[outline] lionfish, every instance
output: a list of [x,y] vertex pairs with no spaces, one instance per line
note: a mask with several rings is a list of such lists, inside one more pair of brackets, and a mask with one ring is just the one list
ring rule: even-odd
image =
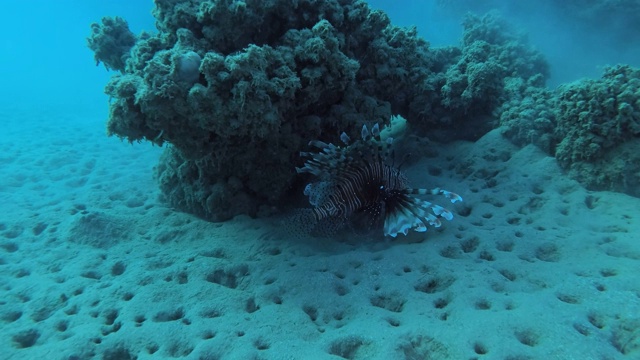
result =
[[297,173],[309,173],[317,179],[305,186],[304,192],[313,208],[304,210],[297,215],[297,223],[302,223],[309,232],[332,233],[348,225],[368,231],[382,229],[384,235],[394,237],[400,234],[406,235],[411,230],[418,232],[425,232],[428,226],[441,227],[441,217],[450,221],[453,217],[452,212],[439,205],[417,198],[423,195],[443,195],[453,203],[463,200],[460,196],[452,192],[438,188],[428,189],[410,188],[405,174],[394,163],[392,147],[393,138],[381,139],[380,127],[376,124],[369,130],[365,124],[361,131],[361,139],[352,143],[348,135],[343,132],[340,138],[345,146],[338,146],[320,141],[310,141],[309,146],[317,148],[319,152],[300,152],[301,157],[305,160],[304,166],[296,169]]

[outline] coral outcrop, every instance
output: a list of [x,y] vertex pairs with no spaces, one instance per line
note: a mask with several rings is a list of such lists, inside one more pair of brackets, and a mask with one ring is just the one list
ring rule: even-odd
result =
[[455,63],[446,70],[445,83],[442,87],[442,103],[448,115],[455,124],[463,123],[474,117],[482,121],[469,128],[478,131],[480,136],[495,126],[480,115],[489,116],[512,95],[509,88],[513,82],[535,82],[543,85],[549,74],[548,64],[540,53],[528,45],[525,35],[517,31],[495,12],[491,12],[481,17],[471,14],[467,15],[463,24],[465,29],[462,42],[461,54],[457,57]]
[[538,83],[535,77],[528,82],[514,80],[509,87],[509,100],[497,111],[505,136],[518,145],[536,144],[543,150],[556,158],[559,164],[572,177],[591,189],[620,191],[640,197],[640,70],[625,64],[606,68],[601,79],[584,79],[560,86],[557,90],[551,90]]
[[[223,220],[242,213],[254,216],[268,211],[282,202],[292,191],[301,192],[294,169],[300,162],[299,153],[312,138],[336,143],[342,130],[355,139],[364,124],[387,123],[392,115],[402,115],[411,127],[435,139],[477,138],[492,127],[484,121],[504,100],[504,77],[530,77],[539,72],[545,75],[545,65],[538,53],[529,49],[519,37],[511,35],[495,15],[469,18],[465,24],[466,33],[462,48],[431,49],[414,28],[395,27],[383,12],[369,9],[365,1],[351,0],[218,0],[156,0],[154,12],[158,33],[133,37],[122,19],[107,18],[93,25],[89,45],[106,68],[121,71],[107,84],[105,92],[111,97],[108,133],[130,141],[148,141],[158,145],[169,144],[157,168],[158,177],[163,194],[173,206],[212,220]],[[465,132],[451,129],[472,129]]]
[[555,155],[560,165],[569,171],[571,176],[584,183],[590,188],[614,190],[640,196],[640,69],[624,65],[606,68],[601,79],[593,80],[584,80],[561,86],[557,95],[557,126],[555,130],[555,138],[558,143]]
[[555,151],[556,141],[553,134],[556,124],[556,111],[554,110],[556,99],[553,91],[544,86],[544,80],[539,76],[533,76],[527,80],[518,77],[507,79],[505,89],[507,99],[496,111],[502,130],[503,135],[519,146],[534,144],[547,153],[553,155]]
[[94,57],[98,66],[102,62],[107,69],[124,72],[125,65],[126,61],[129,57],[129,53],[136,41],[136,36],[129,30],[127,22],[123,19],[119,17],[106,17],[102,19],[101,24],[95,23],[91,25],[92,32],[90,36],[87,40],[88,46],[95,53]]

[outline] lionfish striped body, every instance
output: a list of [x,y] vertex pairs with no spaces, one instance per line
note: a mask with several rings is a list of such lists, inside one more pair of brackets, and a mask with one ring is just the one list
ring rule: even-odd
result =
[[382,228],[384,235],[395,237],[400,233],[407,234],[410,229],[419,232],[426,231],[428,225],[436,227],[441,226],[440,217],[450,221],[453,216],[450,211],[440,206],[416,197],[422,195],[443,195],[454,202],[463,200],[457,194],[437,188],[431,189],[417,189],[409,188],[405,174],[393,165],[391,152],[392,138],[382,142],[379,128],[377,124],[370,130],[363,126],[360,140],[351,144],[348,136],[344,132],[340,138],[346,146],[342,147],[318,141],[311,141],[309,145],[319,149],[317,153],[302,152],[301,156],[306,159],[304,166],[295,170],[299,173],[309,173],[315,176],[318,180],[307,185],[304,191],[314,208],[304,216],[304,221],[314,227],[321,227],[329,224],[337,228],[350,224],[357,228],[369,230]]

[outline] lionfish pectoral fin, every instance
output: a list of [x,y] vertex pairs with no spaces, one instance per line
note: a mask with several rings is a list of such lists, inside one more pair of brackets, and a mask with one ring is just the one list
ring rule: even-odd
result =
[[[425,229],[421,231],[426,231],[426,224],[425,220],[420,218],[420,216],[413,211],[413,209],[405,204],[398,204],[398,206],[387,214],[385,221],[384,229],[385,235],[389,235],[395,237],[400,233],[407,235],[410,230],[418,227]],[[418,222],[423,224],[421,226],[417,226]]]
[[421,222],[425,228],[427,224],[437,228],[441,226],[442,224],[438,216],[431,213],[428,211],[433,209],[434,204],[430,203],[430,202],[412,197],[407,197],[403,205],[407,211],[409,211],[415,218],[417,222]]
[[418,220],[414,222],[413,226],[413,230],[417,232],[426,232],[427,230],[427,228],[423,221],[419,220]]
[[397,237],[398,234],[402,233],[403,235],[407,235],[409,230],[411,229],[411,227],[410,223],[406,222],[396,222],[392,224],[385,225],[384,234],[386,236]]
[[441,193],[446,197],[453,203],[457,202],[458,201],[462,202],[463,200],[461,196],[455,193],[445,190],[441,190]]
[[385,217],[384,228],[384,235],[387,236],[396,237],[398,233],[402,232],[402,224],[400,223],[400,219],[399,214],[395,211],[390,213]]
[[449,221],[453,219],[453,215],[450,211],[439,205],[433,204],[429,205],[431,209],[436,216],[440,216],[444,218]]
[[[414,199],[414,203],[417,205],[420,210],[419,215],[429,223],[429,225],[436,227],[440,227],[442,224],[439,217],[446,213],[450,214],[443,216],[445,219],[450,220],[453,218],[452,214],[445,209],[439,206],[423,200],[418,199]],[[434,212],[434,206],[442,210],[435,210]],[[430,209],[433,213],[429,213]]]
[[411,190],[415,192],[413,193],[422,194],[442,195],[447,198],[453,203],[460,201],[463,201],[462,197],[459,195],[450,191],[439,188],[434,188],[432,189],[413,189]]

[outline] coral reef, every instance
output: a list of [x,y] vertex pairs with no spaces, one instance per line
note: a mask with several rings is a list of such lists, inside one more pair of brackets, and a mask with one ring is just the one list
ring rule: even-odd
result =
[[[240,213],[256,215],[262,205],[275,205],[294,181],[293,163],[301,146],[314,137],[336,138],[339,129],[354,130],[361,126],[364,118],[386,123],[391,115],[391,108],[405,112],[414,94],[407,86],[412,68],[427,64],[428,44],[410,31],[391,26],[383,13],[369,10],[364,2],[356,1],[252,1],[156,1],[157,34],[140,36],[130,52],[123,76],[114,76],[105,91],[112,99],[107,133],[133,141],[147,140],[158,144],[171,143],[157,170],[162,191],[173,206],[213,220],[223,220]],[[122,69],[111,64],[105,61],[107,68]],[[426,68],[421,73],[425,78],[429,73]]]
[[520,78],[526,80],[533,76],[548,78],[548,65],[540,53],[526,45],[526,41],[523,35],[513,31],[509,24],[494,11],[481,17],[472,14],[468,14],[463,24],[465,29],[462,44],[462,53],[455,65],[451,66],[446,73],[446,83],[442,89],[443,95],[443,104],[453,112],[481,112],[485,113],[504,100],[504,81],[513,78]]
[[556,114],[554,110],[556,98],[554,92],[546,87],[540,76],[533,76],[527,80],[520,78],[511,78],[507,80],[505,89],[507,99],[497,111],[503,135],[519,146],[525,146],[529,144],[534,144],[550,155],[554,155],[556,142],[553,135],[556,124]]
[[555,130],[555,138],[558,143],[555,155],[560,165],[569,171],[570,175],[584,183],[590,188],[616,190],[640,196],[640,70],[625,65],[606,68],[601,79],[593,80],[584,80],[561,86],[557,95],[557,126]]
[[96,65],[98,65],[102,62],[107,69],[116,70],[124,73],[124,70],[126,61],[129,56],[129,51],[136,41],[136,36],[129,30],[127,22],[123,19],[119,17],[103,17],[101,24],[95,23],[91,24],[92,33],[87,40],[87,45],[95,54]]
[[298,153],[311,138],[336,143],[342,130],[354,138],[364,123],[388,124],[391,115],[402,115],[413,129],[436,140],[444,141],[459,138],[478,138],[492,128],[485,120],[504,100],[504,82],[496,77],[530,77],[539,72],[545,75],[545,66],[538,53],[528,48],[521,37],[510,35],[510,30],[494,15],[467,18],[463,48],[431,49],[426,41],[417,36],[417,29],[394,27],[383,12],[369,9],[365,1],[351,0],[312,1],[308,0],[237,1],[157,0],[154,12],[158,34],[141,33],[132,44],[120,40],[130,33],[124,21],[106,18],[101,24],[92,24],[91,48],[108,69],[119,70],[122,74],[114,75],[104,91],[112,98],[107,129],[109,134],[131,141],[149,141],[158,145],[169,144],[157,172],[163,194],[173,206],[212,220],[223,220],[242,213],[252,215],[268,212],[302,183],[297,180],[293,165],[300,162]]
[[[454,122],[460,123],[470,116],[491,115],[495,109],[508,99],[506,89],[511,81],[526,81],[535,76],[535,81],[543,85],[549,74],[548,65],[540,53],[528,45],[525,36],[516,32],[497,12],[491,12],[481,17],[471,14],[467,15],[463,24],[465,29],[462,43],[461,54],[457,59],[455,64],[446,70],[446,83],[442,86],[442,103]],[[482,128],[481,135],[491,129],[492,123],[485,121],[474,128]]]
[[[133,141],[147,140],[158,144],[171,143],[158,168],[158,177],[164,194],[174,206],[213,220],[222,220],[240,213],[256,214],[261,205],[277,203],[294,180],[293,162],[302,145],[312,137],[336,138],[339,129],[359,129],[364,118],[382,122],[388,121],[392,107],[405,113],[414,92],[406,87],[413,68],[427,64],[428,45],[411,31],[393,27],[384,13],[369,10],[364,2],[354,1],[215,1],[157,1],[155,12],[159,34],[142,34],[130,50],[123,46],[115,47],[122,33],[128,33],[125,21],[104,18],[102,25],[93,24],[90,46],[108,69],[122,70],[124,74],[114,76],[105,91],[112,99],[107,133]],[[126,66],[111,58],[126,59]],[[424,78],[430,73],[425,69],[421,73]]]
[[591,189],[620,191],[635,196],[640,196],[640,70],[625,64],[606,68],[601,79],[584,79],[561,86],[554,91],[544,87],[535,76],[526,82],[519,79],[512,80],[507,88],[509,99],[497,110],[503,134],[517,145],[535,144],[550,155],[555,156],[559,164],[572,177]]

